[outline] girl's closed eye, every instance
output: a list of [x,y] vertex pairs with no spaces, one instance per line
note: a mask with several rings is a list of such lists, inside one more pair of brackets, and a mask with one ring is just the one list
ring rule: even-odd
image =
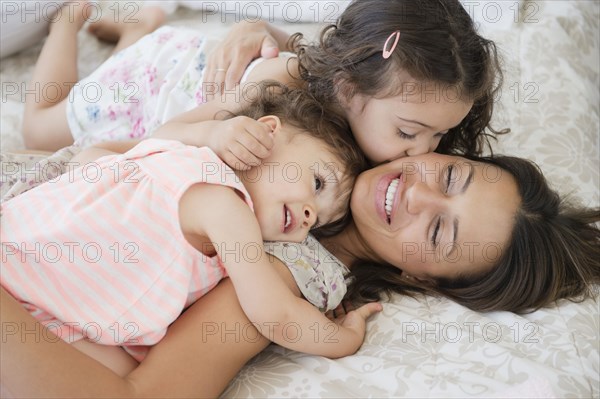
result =
[[412,135],[405,132],[401,129],[398,129],[397,132],[398,136],[403,139],[412,140],[414,140],[416,136],[417,135]]

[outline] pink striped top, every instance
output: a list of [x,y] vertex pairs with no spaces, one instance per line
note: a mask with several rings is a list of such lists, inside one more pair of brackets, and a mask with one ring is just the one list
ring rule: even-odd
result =
[[21,302],[31,314],[69,343],[84,338],[101,344],[126,346],[140,361],[146,350],[136,351],[135,347],[155,344],[163,337],[169,324],[175,320],[184,309],[215,286],[227,273],[218,259],[204,256],[187,242],[180,228],[178,212],[179,199],[191,185],[201,182],[229,186],[239,191],[249,206],[253,206],[247,191],[231,169],[209,149],[187,146],[175,141],[147,139],[125,154],[103,157],[88,166],[71,170],[54,180],[3,203],[0,230],[2,257],[0,280],[2,286]]

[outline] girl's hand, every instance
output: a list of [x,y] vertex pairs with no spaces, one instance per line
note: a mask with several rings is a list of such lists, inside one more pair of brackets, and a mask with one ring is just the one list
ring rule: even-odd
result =
[[239,116],[223,121],[218,121],[218,127],[214,128],[209,140],[208,147],[212,149],[219,157],[233,169],[242,170],[247,170],[260,164],[262,159],[269,156],[274,143],[271,128],[266,124],[244,116]]
[[[228,90],[232,89],[241,79],[245,70],[252,60],[259,57],[270,58],[277,57],[279,53],[278,41],[272,35],[267,23],[261,21],[253,22],[243,21],[234,25],[224,40],[208,55],[204,82],[216,83],[223,93],[223,86]],[[214,98],[214,91],[202,93],[208,102]],[[213,85],[202,85],[206,87]]]

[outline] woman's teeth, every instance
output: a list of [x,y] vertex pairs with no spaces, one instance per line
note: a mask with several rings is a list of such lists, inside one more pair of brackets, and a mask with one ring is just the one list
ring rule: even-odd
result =
[[389,186],[386,193],[385,206],[385,211],[388,218],[391,216],[392,207],[394,198],[399,184],[399,179],[397,178],[393,180],[392,181]]
[[286,218],[284,228],[287,228],[291,223],[291,215],[290,211],[286,209]]

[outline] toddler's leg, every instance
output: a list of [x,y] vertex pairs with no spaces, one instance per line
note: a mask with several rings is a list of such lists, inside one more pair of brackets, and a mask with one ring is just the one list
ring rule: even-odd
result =
[[87,2],[81,1],[67,2],[58,12],[50,25],[50,31],[36,64],[26,97],[23,126],[23,134],[26,147],[33,149],[53,151],[74,143],[68,126],[66,114],[66,102],[70,88],[78,81],[77,64],[77,34],[89,16],[91,7],[87,7]]
[[102,17],[99,21],[91,23],[88,30],[100,39],[112,43],[116,43],[113,54],[129,46],[147,34],[151,33],[163,24],[165,20],[165,12],[161,7],[153,6],[140,8],[140,10],[131,15],[116,15],[108,13]]

